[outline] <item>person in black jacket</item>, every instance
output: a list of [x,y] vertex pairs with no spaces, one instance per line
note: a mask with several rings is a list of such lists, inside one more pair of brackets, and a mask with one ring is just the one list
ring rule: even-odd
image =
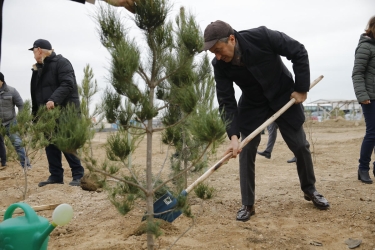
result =
[[[77,85],[74,70],[70,62],[61,55],[56,55],[49,41],[42,39],[37,39],[29,50],[33,51],[34,57],[37,63],[33,65],[32,71],[31,86],[32,112],[35,115],[39,108],[45,105],[48,109],[52,109],[56,106],[60,106],[64,107],[69,104],[74,104],[78,113],[80,109],[80,103]],[[45,181],[39,183],[39,187],[54,183],[63,184],[63,176],[64,170],[62,167],[62,152],[55,146],[51,144],[45,148],[49,166],[50,177]],[[73,180],[68,184],[74,186],[80,186],[80,181],[84,174],[84,170],[79,159],[72,154],[64,152],[63,153],[71,169]]]
[[[303,45],[283,33],[262,27],[237,32],[228,24],[219,20],[208,25],[204,32],[204,51],[208,50],[216,55],[212,62],[216,84],[217,97],[220,109],[224,119],[229,122],[227,133],[231,142],[225,154],[232,152],[235,158],[240,152],[240,182],[242,201],[242,206],[237,213],[237,220],[246,221],[255,213],[254,205],[255,199],[255,160],[260,139],[259,134],[239,152],[239,138],[245,138],[292,98],[296,99],[296,104],[291,107],[275,121],[287,145],[297,158],[297,168],[301,187],[305,199],[312,202],[318,209],[326,209],[330,206],[328,202],[315,188],[315,176],[309,146],[302,126],[305,119],[303,111],[302,102],[306,100],[310,84],[310,75],[308,55]],[[280,56],[284,56],[292,62],[295,75],[295,84],[291,74],[283,63]],[[237,84],[242,91],[238,104],[235,98],[233,82]]]

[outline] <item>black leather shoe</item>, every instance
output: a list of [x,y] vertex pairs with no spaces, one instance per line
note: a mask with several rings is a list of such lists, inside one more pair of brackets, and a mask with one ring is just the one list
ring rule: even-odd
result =
[[249,220],[251,216],[255,214],[255,210],[254,205],[243,205],[239,211],[237,213],[237,217],[235,218],[239,221],[243,221],[244,222]]
[[267,151],[265,151],[261,152],[257,151],[258,154],[265,157],[265,158],[270,159],[271,157],[271,153]]
[[304,193],[304,196],[305,200],[310,201],[312,201],[316,208],[317,207],[319,209],[324,210],[329,208],[330,206],[328,202],[324,197],[324,196],[319,193],[315,190],[314,192],[310,193]]
[[62,181],[57,181],[49,179],[46,179],[48,180],[39,183],[38,186],[41,187],[42,187],[49,184],[64,184],[64,182]]
[[372,184],[373,182],[371,178],[370,179],[369,171],[363,171],[359,169],[358,172],[358,180],[360,180],[364,183],[368,184]]
[[291,158],[293,159],[287,160],[287,163],[292,163],[297,162],[297,158],[295,157]]

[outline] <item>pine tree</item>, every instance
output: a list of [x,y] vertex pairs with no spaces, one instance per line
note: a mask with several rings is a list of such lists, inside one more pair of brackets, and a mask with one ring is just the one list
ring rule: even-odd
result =
[[[82,148],[90,136],[90,132],[89,128],[90,124],[87,120],[78,116],[74,106],[69,105],[64,108],[56,107],[53,109],[49,110],[44,106],[40,107],[36,114],[32,114],[31,109],[31,101],[25,100],[23,109],[16,116],[17,123],[10,127],[10,134],[17,133],[22,140],[22,146],[24,147],[26,156],[31,165],[40,160],[41,152],[40,150],[51,144],[55,145],[61,150],[65,152],[76,153],[77,149]],[[24,168],[24,186],[22,190],[24,200],[28,191],[27,172],[27,168]]]
[[[206,95],[213,95],[212,80],[208,78],[211,72],[208,58],[204,56],[197,58],[198,53],[203,46],[202,34],[193,16],[181,8],[174,22],[167,18],[171,8],[167,0],[139,0],[136,5],[134,21],[136,25],[142,32],[142,37],[131,38],[130,30],[125,28],[121,20],[120,14],[113,8],[101,8],[97,16],[100,38],[102,43],[109,51],[111,58],[111,63],[109,71],[111,87],[107,88],[104,95],[103,109],[108,122],[120,124],[119,131],[108,138],[107,147],[107,156],[112,161],[118,161],[120,165],[109,165],[98,171],[114,177],[122,182],[111,189],[110,200],[122,214],[131,210],[135,198],[141,196],[145,197],[148,228],[147,233],[148,249],[154,249],[154,236],[158,237],[160,232],[153,219],[153,206],[155,195],[167,188],[167,184],[185,174],[200,162],[205,152],[221,142],[225,133],[225,126],[221,121],[217,110],[213,109]],[[194,158],[189,159],[190,165],[178,174],[166,180],[162,180],[160,173],[156,174],[152,167],[153,133],[164,130],[163,140],[170,145],[176,145],[181,142],[181,127],[184,123],[185,140],[194,141],[200,145],[204,145]],[[126,160],[137,147],[137,143],[142,139],[144,134],[147,142],[145,177],[138,175],[139,170],[127,164]],[[164,127],[154,127],[152,121],[156,118],[162,119]],[[120,167],[126,167],[129,174],[124,177]],[[132,135],[130,142],[128,138],[128,132]]]
[[89,158],[94,158],[91,140],[94,135],[94,128],[101,120],[99,117],[100,112],[101,112],[99,107],[95,106],[94,110],[90,113],[90,106],[92,103],[94,95],[98,93],[99,89],[96,80],[93,80],[94,78],[93,70],[88,63],[83,70],[84,74],[84,78],[82,80],[81,85],[78,86],[78,91],[80,98],[81,106],[81,114],[87,121],[91,123],[90,129],[91,133],[88,142]]

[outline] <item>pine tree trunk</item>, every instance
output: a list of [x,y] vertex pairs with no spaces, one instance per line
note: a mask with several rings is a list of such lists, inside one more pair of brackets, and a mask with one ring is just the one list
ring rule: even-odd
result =
[[[148,191],[146,199],[147,203],[147,213],[150,215],[154,214],[153,205],[153,198],[152,169],[152,146],[153,126],[152,119],[149,119],[147,125],[147,167],[146,171],[147,191]],[[147,234],[147,244],[148,250],[153,250],[154,248],[154,238],[152,233],[148,231]],[[153,104],[153,100],[154,90],[152,87],[150,90],[150,103]],[[153,222],[153,216],[152,216],[148,216],[148,222],[151,223]]]
[[186,135],[184,130],[183,135],[183,142],[182,153],[184,165],[184,172],[185,170],[184,177],[184,184],[183,186],[185,190],[187,187],[187,172],[186,170],[188,166],[187,154],[187,150],[186,139],[185,137]]

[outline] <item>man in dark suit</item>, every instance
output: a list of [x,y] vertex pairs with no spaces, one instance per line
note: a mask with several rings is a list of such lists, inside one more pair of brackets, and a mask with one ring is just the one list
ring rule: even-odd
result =
[[[261,27],[237,32],[228,24],[219,20],[208,25],[205,30],[204,35],[205,44],[203,50],[208,50],[216,55],[212,62],[214,70],[218,103],[224,119],[229,122],[227,133],[231,141],[226,153],[232,152],[235,158],[240,152],[240,182],[242,201],[242,206],[237,215],[237,220],[246,221],[255,213],[254,205],[255,197],[255,160],[260,139],[259,134],[239,152],[239,138],[245,138],[292,98],[296,99],[296,104],[291,107],[275,121],[287,145],[297,158],[297,170],[305,200],[312,201],[318,209],[327,209],[329,205],[328,201],[316,190],[314,170],[308,143],[302,126],[305,119],[303,111],[302,102],[306,100],[310,84],[310,75],[308,55],[304,46],[299,42],[280,32],[271,30],[265,27]],[[292,61],[295,77],[295,84],[291,74],[283,63],[280,56],[284,56]],[[233,82],[242,90],[242,95],[237,105],[234,93]]]

